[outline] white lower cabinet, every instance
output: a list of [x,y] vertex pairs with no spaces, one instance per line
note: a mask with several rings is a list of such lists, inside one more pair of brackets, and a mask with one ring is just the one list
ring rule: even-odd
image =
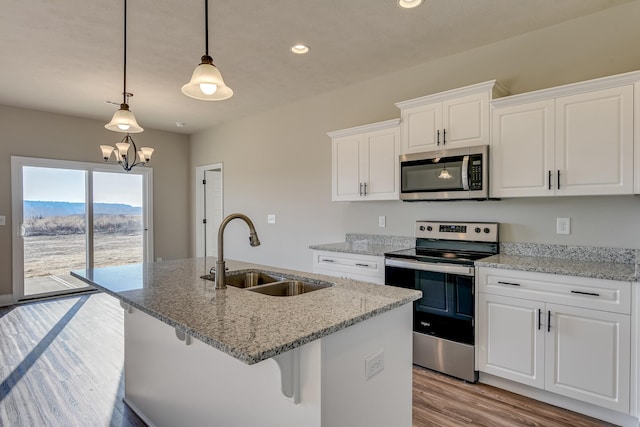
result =
[[630,283],[487,268],[480,268],[477,321],[478,367],[480,371],[626,414],[630,413],[631,338]]
[[337,252],[325,251],[313,251],[313,273],[320,274],[380,284],[384,284],[384,257]]

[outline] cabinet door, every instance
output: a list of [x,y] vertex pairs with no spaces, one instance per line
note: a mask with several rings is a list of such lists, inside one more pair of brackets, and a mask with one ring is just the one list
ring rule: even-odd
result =
[[485,145],[489,143],[489,94],[486,92],[443,101],[442,106],[442,148],[451,148],[481,145]]
[[481,293],[479,295],[478,318],[478,370],[539,388],[544,388],[544,319],[540,317],[544,312],[544,303]]
[[556,187],[556,195],[567,195],[633,194],[633,85],[594,91],[577,95],[556,98],[556,170],[560,175]]
[[[402,145],[401,150],[402,154],[422,152],[438,150],[442,148],[438,141],[438,132],[441,128],[442,122],[442,102],[437,102],[432,104],[406,109],[402,111]],[[443,135],[440,135],[441,142]]]
[[363,181],[367,185],[365,199],[368,200],[399,200],[399,174],[398,170],[399,166],[399,130],[397,128],[367,134],[364,138],[366,142],[368,155],[365,159],[364,174],[361,174]]
[[518,105],[495,108],[492,112],[492,122],[493,126],[490,155],[491,180],[491,197],[552,196],[555,190],[549,188],[553,183],[554,175],[550,180],[549,172],[555,171],[554,160],[555,155],[554,146],[554,100],[549,100]]
[[629,413],[630,375],[630,316],[621,314],[552,304],[547,304],[551,319],[551,328],[546,340],[545,369],[545,387],[550,391],[614,410]]
[[358,135],[342,138],[337,138],[332,141],[332,201],[342,201],[359,200],[362,198],[360,194],[361,174],[361,165],[360,160],[362,155],[361,150],[363,149],[360,143],[361,137]]

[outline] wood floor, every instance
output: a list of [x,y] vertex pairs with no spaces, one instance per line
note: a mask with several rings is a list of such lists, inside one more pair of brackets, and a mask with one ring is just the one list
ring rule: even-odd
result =
[[[105,294],[86,294],[86,295],[32,303],[0,309],[0,426],[20,427],[25,426],[92,426],[143,427],[144,423],[123,403],[123,343],[122,310],[115,299]],[[605,423],[488,386],[479,384],[468,384],[415,366],[414,374],[413,427],[439,426],[498,426],[592,427],[610,425]]]

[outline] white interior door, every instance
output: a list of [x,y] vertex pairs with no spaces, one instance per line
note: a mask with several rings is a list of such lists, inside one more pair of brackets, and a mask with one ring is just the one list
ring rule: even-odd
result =
[[223,167],[221,163],[196,167],[196,201],[195,236],[196,248],[195,252],[197,257],[210,256],[217,256],[217,232],[224,215],[223,206]]

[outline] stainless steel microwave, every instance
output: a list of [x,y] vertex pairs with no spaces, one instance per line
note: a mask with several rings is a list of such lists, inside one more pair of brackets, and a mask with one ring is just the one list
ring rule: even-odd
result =
[[400,199],[406,201],[439,200],[474,200],[489,199],[488,170],[488,146],[479,146],[403,155],[400,156],[400,180],[401,186]]

